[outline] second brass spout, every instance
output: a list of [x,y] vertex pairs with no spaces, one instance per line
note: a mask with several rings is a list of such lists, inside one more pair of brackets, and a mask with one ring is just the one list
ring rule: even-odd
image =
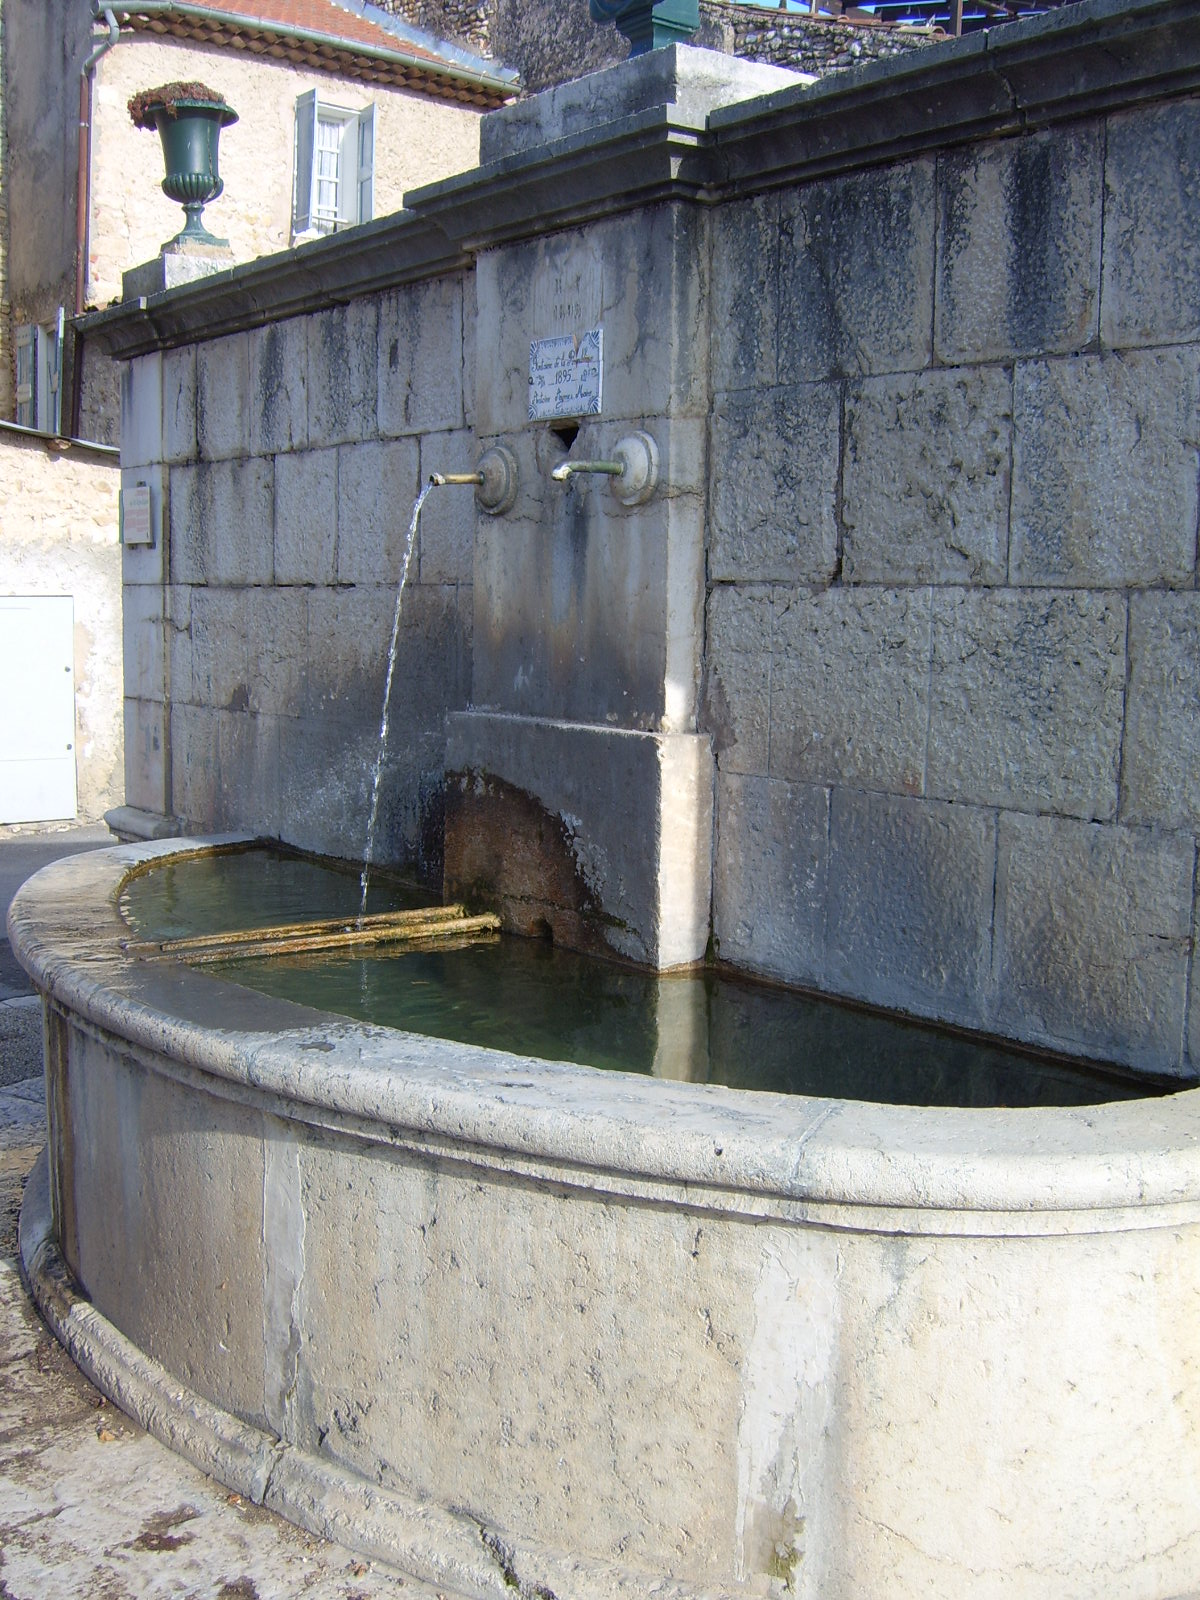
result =
[[568,460],[553,469],[550,476],[556,481],[567,482],[575,475],[585,473],[603,474],[618,477],[625,473],[625,463],[621,461],[572,461]]

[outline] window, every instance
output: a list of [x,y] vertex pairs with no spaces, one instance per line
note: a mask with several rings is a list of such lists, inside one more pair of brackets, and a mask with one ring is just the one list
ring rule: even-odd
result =
[[314,89],[299,97],[296,104],[293,213],[292,232],[294,240],[332,232],[370,219],[373,214],[374,130],[375,105],[356,111],[321,101]]
[[19,425],[58,435],[61,430],[61,353],[63,344],[64,314],[60,307],[56,324],[18,326],[15,330],[16,360],[16,420]]

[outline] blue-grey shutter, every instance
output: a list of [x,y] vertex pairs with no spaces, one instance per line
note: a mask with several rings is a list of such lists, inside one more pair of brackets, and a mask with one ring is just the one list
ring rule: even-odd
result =
[[293,210],[293,234],[299,234],[311,229],[314,204],[315,167],[315,130],[317,115],[317,91],[311,89],[297,98],[295,116]]
[[357,215],[353,220],[361,223],[373,218],[373,189],[375,133],[375,106],[373,102],[358,113],[357,163]]

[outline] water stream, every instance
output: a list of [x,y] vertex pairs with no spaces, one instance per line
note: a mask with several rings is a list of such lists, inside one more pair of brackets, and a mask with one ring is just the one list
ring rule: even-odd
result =
[[378,744],[372,779],[371,798],[360,882],[359,919],[366,915],[370,872],[373,861],[381,785],[389,732],[390,702],[405,589],[415,547],[417,530],[423,504],[435,485],[430,481],[423,486],[415,502],[408,530],[397,589],[389,647]]

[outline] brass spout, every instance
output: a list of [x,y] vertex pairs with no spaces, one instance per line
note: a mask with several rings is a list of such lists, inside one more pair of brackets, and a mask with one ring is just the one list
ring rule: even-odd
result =
[[586,473],[602,474],[617,477],[622,476],[626,470],[624,461],[573,461],[567,460],[552,470],[551,476],[555,481],[566,482],[577,474]]
[[472,485],[481,486],[485,482],[483,472],[477,471],[470,473],[432,473],[428,481],[431,486]]

